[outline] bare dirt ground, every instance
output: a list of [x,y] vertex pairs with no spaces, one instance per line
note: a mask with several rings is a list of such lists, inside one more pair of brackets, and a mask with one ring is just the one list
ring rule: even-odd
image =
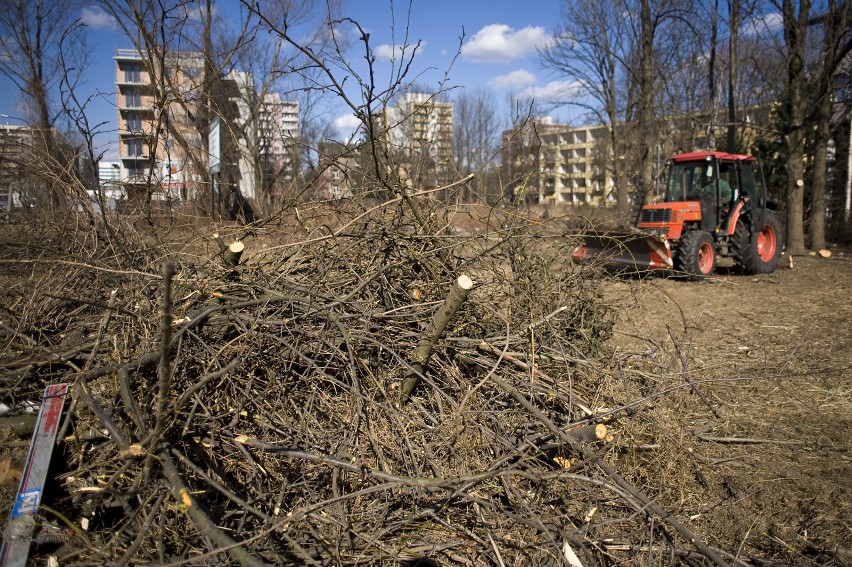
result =
[[852,347],[852,254],[835,251],[831,258],[795,257],[791,270],[787,255],[776,273],[754,278],[721,267],[719,276],[700,284],[655,277],[638,280],[616,280],[607,295],[620,312],[614,344],[616,360],[647,381],[623,380],[625,390],[646,396],[630,419],[622,421],[621,466],[636,473],[637,480],[721,548],[796,565],[852,565]]

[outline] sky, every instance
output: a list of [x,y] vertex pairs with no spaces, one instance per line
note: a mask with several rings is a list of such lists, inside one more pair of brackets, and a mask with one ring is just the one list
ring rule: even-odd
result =
[[[435,85],[447,74],[447,85],[456,89],[449,94],[451,99],[460,89],[485,89],[491,92],[496,102],[508,106],[509,95],[518,94],[543,99],[565,85],[537,64],[536,49],[548,43],[559,21],[560,0],[395,0],[343,0],[342,13],[359,23],[370,35],[370,40],[380,73],[390,70],[392,56],[397,54],[407,31],[409,47],[420,42],[410,75],[420,84]],[[92,56],[77,94],[90,99],[86,113],[90,123],[101,125],[95,142],[106,160],[117,158],[114,49],[131,47],[130,43],[105,13],[94,5],[82,7],[77,17],[85,25]],[[0,115],[0,123],[20,124],[16,89],[8,79],[0,78]],[[331,112],[342,138],[354,125],[354,115],[341,108]],[[217,4],[226,14],[239,4],[235,0],[227,0]],[[363,47],[352,51],[353,62],[363,56]]]

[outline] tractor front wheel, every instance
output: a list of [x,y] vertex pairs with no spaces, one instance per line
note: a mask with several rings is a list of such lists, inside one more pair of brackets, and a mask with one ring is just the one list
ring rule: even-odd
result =
[[683,235],[675,257],[675,266],[677,270],[684,273],[692,280],[698,280],[708,277],[714,272],[716,263],[716,252],[712,236],[706,231],[694,231]]
[[732,250],[735,261],[740,265],[746,274],[766,274],[771,273],[777,268],[780,258],[782,246],[782,236],[780,224],[775,215],[771,211],[766,211],[763,230],[753,234],[745,219],[739,218],[732,240]]

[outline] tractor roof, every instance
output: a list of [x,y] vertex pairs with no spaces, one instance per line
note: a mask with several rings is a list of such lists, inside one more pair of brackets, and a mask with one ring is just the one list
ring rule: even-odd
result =
[[710,158],[722,161],[754,161],[757,159],[752,156],[738,154],[734,154],[718,151],[695,151],[697,152],[692,152],[675,155],[670,158],[672,162],[700,161]]

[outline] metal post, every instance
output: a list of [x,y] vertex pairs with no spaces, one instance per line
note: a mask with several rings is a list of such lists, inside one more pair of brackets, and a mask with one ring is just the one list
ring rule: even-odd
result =
[[38,511],[59,426],[68,389],[67,383],[49,385],[45,391],[19,487],[10,515],[10,519],[3,533],[3,544],[0,550],[0,567],[24,567],[27,563]]

